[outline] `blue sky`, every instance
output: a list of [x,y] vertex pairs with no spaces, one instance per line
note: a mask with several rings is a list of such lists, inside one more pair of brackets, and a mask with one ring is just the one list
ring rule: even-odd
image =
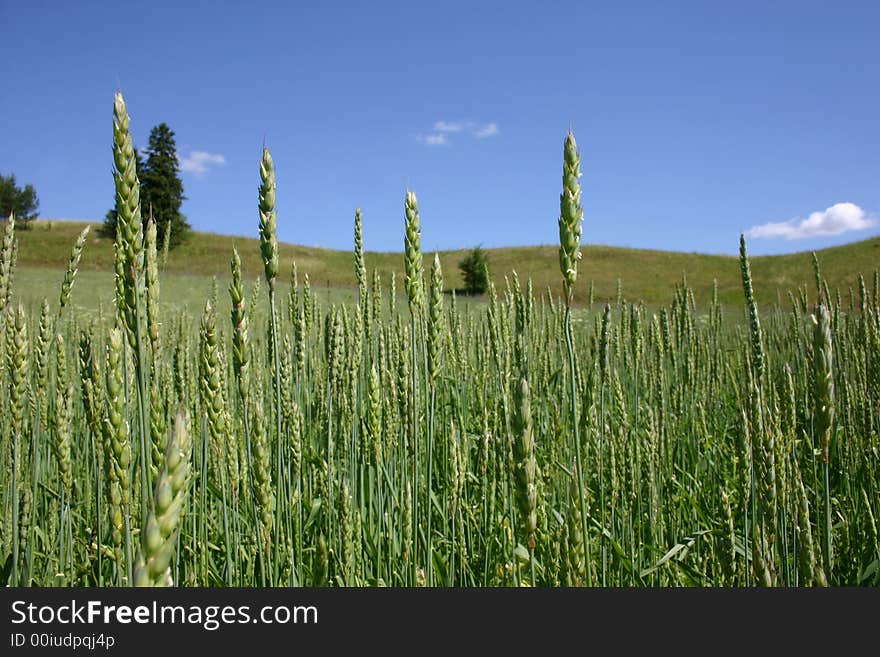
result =
[[276,3],[52,2],[0,0],[4,55],[0,61],[0,171],[37,186],[43,217],[100,220],[113,201],[111,146],[113,92],[120,87],[128,102],[136,146],[144,146],[151,127],[165,121],[175,130],[186,195],[183,211],[195,229],[257,236],[258,161],[264,139],[277,162],[279,238],[283,241],[350,249],[354,209],[362,207],[366,247],[371,250],[402,250],[405,189],[419,195],[424,249],[556,243],[563,139],[572,126],[583,158],[584,243],[734,254],[740,232],[748,230],[753,254],[798,251],[865,238],[880,233],[880,136],[877,119],[880,102],[880,3],[870,2],[398,2]]

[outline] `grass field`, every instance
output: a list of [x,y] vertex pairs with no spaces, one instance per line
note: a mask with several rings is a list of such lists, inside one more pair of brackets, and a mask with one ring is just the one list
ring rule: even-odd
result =
[[[719,300],[726,305],[741,305],[741,284],[738,260],[734,257],[584,245],[584,268],[574,299],[582,304],[588,299],[590,282],[594,282],[594,301],[600,303],[616,300],[618,277],[626,300],[654,305],[670,303],[672,291],[684,273],[701,307],[711,300],[713,280],[717,279]],[[199,277],[226,279],[229,274],[229,260],[233,245],[239,249],[245,278],[251,280],[263,274],[257,239],[195,232],[187,243],[170,253],[163,277],[174,287],[177,274],[194,275],[194,289],[200,289]],[[30,275],[28,270],[63,269],[76,236],[86,224],[78,222],[38,220],[30,231],[21,231],[18,261],[24,292],[36,288],[38,293],[32,298],[39,302],[40,271]],[[562,294],[558,265],[558,245],[489,249],[491,270],[496,287],[504,287],[504,277],[515,271],[523,282],[530,278],[537,293],[543,294],[548,286],[557,294]],[[352,253],[282,244],[279,255],[285,283],[291,264],[295,260],[301,276],[308,274],[314,287],[355,290],[357,283],[354,276]],[[803,253],[752,258],[756,297],[761,306],[787,302],[786,293],[813,279],[811,253]],[[850,286],[856,287],[858,271],[870,277],[880,259],[880,236],[818,252],[824,274],[832,289],[839,288],[846,297]],[[83,271],[113,272],[113,241],[99,236],[98,224],[93,225],[80,266]],[[365,260],[368,271],[378,270],[387,286],[392,271],[396,272],[399,290],[403,286],[403,253],[379,253],[366,251]],[[458,264],[464,252],[439,252],[447,290],[462,287]],[[185,294],[190,285],[182,282],[178,291]],[[425,268],[429,267],[432,254],[425,254]],[[369,246],[369,222],[364,229]]]
[[[192,274],[169,274],[161,276],[163,293],[160,301],[163,316],[173,317],[180,313],[197,315],[203,310],[205,301],[212,295],[215,283],[219,289],[217,311],[227,316],[231,305],[225,289],[228,284],[228,275],[221,277]],[[115,309],[114,274],[102,271],[82,271],[77,274],[76,292],[72,297],[69,312],[81,322],[93,317],[100,309],[111,316]],[[14,284],[17,298],[29,309],[37,313],[44,297],[48,300],[52,309],[58,310],[58,292],[64,273],[63,269],[24,267],[17,269]],[[355,288],[328,288],[315,286],[315,294],[324,303],[349,303],[358,296]],[[258,298],[258,307],[262,310],[269,305],[263,295]]]

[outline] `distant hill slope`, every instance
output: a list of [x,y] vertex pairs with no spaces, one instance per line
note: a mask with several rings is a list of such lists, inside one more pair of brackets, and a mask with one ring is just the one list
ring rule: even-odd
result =
[[[586,245],[579,269],[577,301],[586,302],[590,281],[594,281],[596,302],[615,298],[618,276],[622,281],[624,298],[652,303],[669,303],[675,286],[685,274],[700,304],[710,300],[713,278],[718,280],[720,300],[726,304],[742,303],[742,291],[738,261],[736,257]],[[166,272],[228,279],[230,255],[235,244],[241,256],[245,274],[249,279],[262,274],[258,239],[195,232],[185,244],[170,252]],[[497,287],[502,290],[505,276],[515,269],[523,284],[531,277],[535,292],[543,295],[549,285],[556,294],[561,291],[557,246],[488,248],[491,271]],[[71,246],[86,223],[40,220],[28,231],[17,231],[19,242],[18,266],[25,268],[66,268]],[[295,259],[301,279],[307,272],[314,286],[355,287],[352,252],[282,244],[280,248],[283,282],[289,278],[291,264]],[[753,257],[751,262],[758,303],[771,304],[802,284],[813,285],[812,259],[809,252],[788,255]],[[858,274],[863,274],[870,288],[874,272],[880,265],[880,236],[818,252],[823,276],[847,298],[849,285],[857,289]],[[80,264],[82,270],[113,272],[113,241],[99,236],[94,223]],[[397,274],[397,290],[403,290],[403,254],[366,252],[368,271],[378,268],[387,291],[392,270]],[[462,284],[458,263],[463,251],[440,252],[446,288],[459,288]],[[431,254],[426,254],[425,269],[429,271]]]

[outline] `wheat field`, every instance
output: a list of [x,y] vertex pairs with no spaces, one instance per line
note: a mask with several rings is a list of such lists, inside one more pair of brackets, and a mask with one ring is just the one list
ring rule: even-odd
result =
[[265,276],[245,282],[239,253],[230,251],[228,283],[215,286],[199,314],[160,312],[160,263],[165,255],[153,225],[142,223],[127,109],[120,93],[114,101],[113,145],[119,226],[115,248],[115,306],[88,317],[69,312],[87,228],[75,244],[54,304],[28,310],[15,293],[15,219],[5,222],[0,248],[0,476],[2,580],[12,586],[877,586],[880,582],[880,282],[876,271],[859,275],[857,289],[829,289],[816,259],[814,279],[791,291],[783,304],[758,310],[745,241],[740,244],[742,303],[722,306],[717,297],[699,309],[686,279],[668,293],[673,302],[655,310],[618,298],[598,312],[573,303],[574,291],[589,275],[590,261],[581,257],[580,163],[574,136],[565,138],[559,219],[561,298],[509,272],[502,288],[491,287],[485,303],[463,303],[445,290],[439,258],[424,272],[418,198],[409,190],[403,200],[405,276],[386,280],[365,267],[362,218],[355,213],[352,276],[358,287],[355,301],[330,305],[311,289],[307,272],[278,260],[274,164],[267,148],[258,167],[257,230]]

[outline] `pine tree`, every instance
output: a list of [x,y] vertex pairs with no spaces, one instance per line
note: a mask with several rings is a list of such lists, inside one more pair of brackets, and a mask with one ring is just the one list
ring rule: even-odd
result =
[[144,222],[149,217],[151,212],[156,223],[158,243],[163,243],[169,226],[171,230],[170,247],[178,246],[186,237],[190,229],[185,217],[180,211],[181,205],[186,198],[183,193],[183,185],[179,175],[179,170],[174,133],[167,124],[162,123],[152,129],[150,136],[146,161],[140,178],[142,211]]

